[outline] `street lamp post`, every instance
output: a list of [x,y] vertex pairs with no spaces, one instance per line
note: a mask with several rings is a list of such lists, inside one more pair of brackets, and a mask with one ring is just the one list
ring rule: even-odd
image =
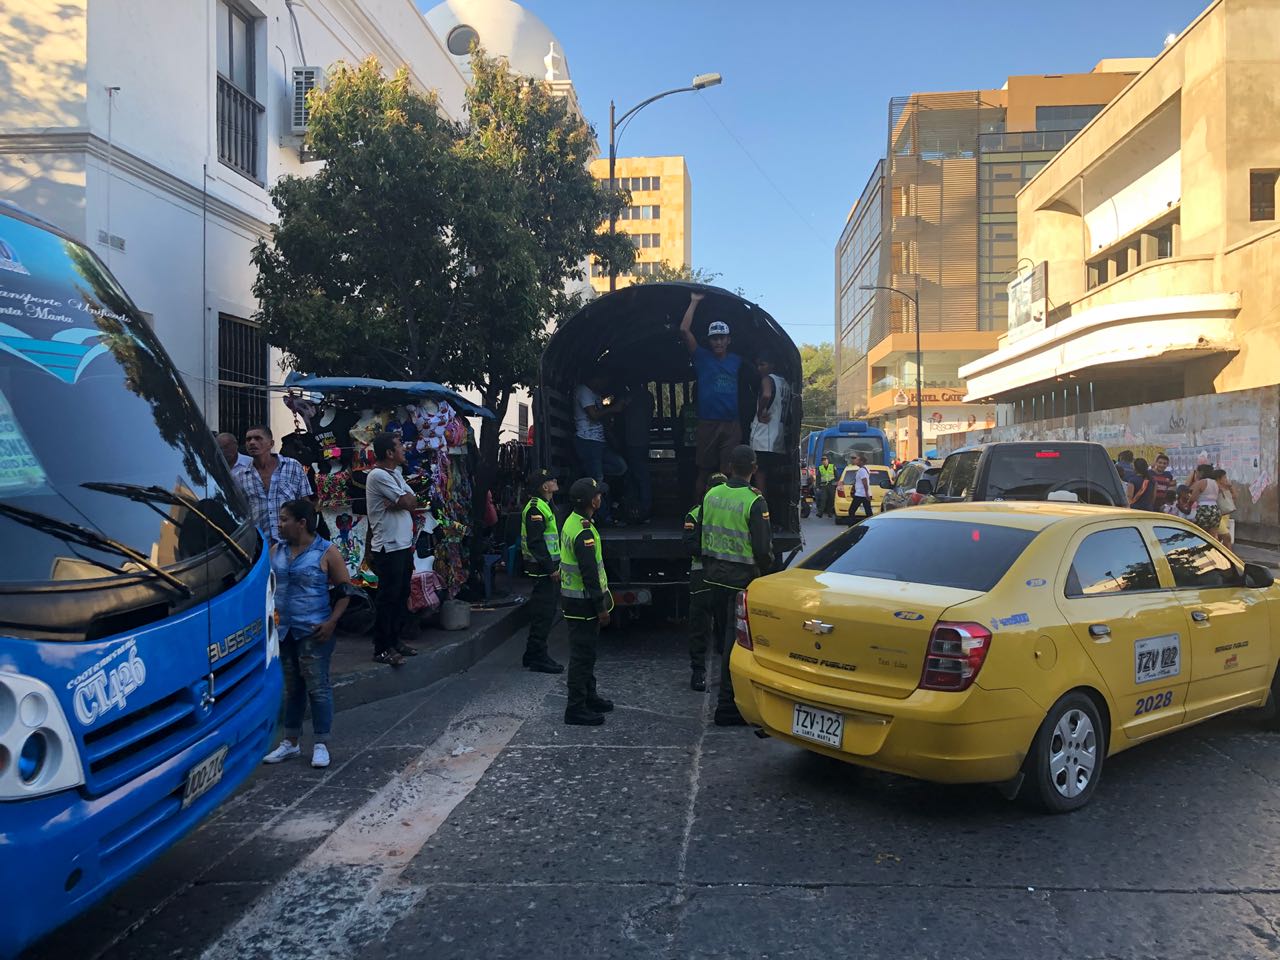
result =
[[918,456],[924,458],[923,425],[922,360],[920,321],[918,297],[892,286],[872,285],[860,285],[858,289],[867,290],[885,290],[902,296],[910,301],[913,305],[913,321],[915,329],[916,351],[916,379],[917,391],[916,400]]
[[[678,93],[698,91],[722,83],[722,77],[718,72],[696,75],[689,86],[673,89],[651,96],[628,110],[615,120],[615,103],[611,99],[610,106],[609,129],[609,186],[611,190],[616,189],[616,158],[618,129],[643,108],[660,99]],[[616,234],[616,209],[611,209],[609,223],[609,236]],[[609,288],[611,293],[616,290],[616,272],[611,263],[609,277]]]

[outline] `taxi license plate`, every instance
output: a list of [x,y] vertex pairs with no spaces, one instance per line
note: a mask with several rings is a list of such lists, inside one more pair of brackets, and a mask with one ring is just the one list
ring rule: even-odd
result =
[[826,711],[796,702],[794,709],[792,731],[794,735],[839,748],[842,744],[843,718],[841,714]]
[[186,780],[182,804],[184,809],[215,786],[222,778],[228,747],[224,745],[213,754],[190,770]]

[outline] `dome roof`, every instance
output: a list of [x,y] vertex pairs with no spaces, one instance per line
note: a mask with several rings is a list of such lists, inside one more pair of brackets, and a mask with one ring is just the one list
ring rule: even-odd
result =
[[[468,52],[472,39],[478,39],[487,54],[506,58],[515,73],[535,78],[566,81],[570,79],[562,47],[554,35],[538,17],[511,0],[445,0],[424,14],[429,26],[465,73],[469,71]],[[555,76],[547,76],[550,70],[555,70]]]

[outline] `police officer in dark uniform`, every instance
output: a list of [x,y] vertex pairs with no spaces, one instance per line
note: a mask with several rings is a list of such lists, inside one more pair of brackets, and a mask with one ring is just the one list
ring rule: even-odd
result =
[[613,710],[613,702],[598,695],[594,670],[600,628],[609,623],[613,602],[604,568],[600,535],[592,520],[607,489],[604,484],[588,477],[575,481],[570,489],[571,510],[561,530],[561,591],[565,618],[569,625],[570,656],[567,679],[568,699],[563,722],[574,725],[599,725],[604,723],[604,713]]
[[761,493],[749,484],[756,467],[755,452],[747,445],[738,445],[730,454],[730,479],[726,483],[707,492],[701,512],[701,544],[705,581],[712,589],[712,599],[724,621],[724,648],[721,660],[721,679],[714,721],[717,726],[733,726],[745,723],[735,703],[729,665],[734,645],[735,606],[738,594],[758,576],[769,571],[773,562],[772,531],[767,503]]
[[558,605],[561,579],[559,529],[551,504],[553,496],[559,490],[557,479],[544,467],[532,472],[529,480],[532,493],[522,512],[520,545],[526,573],[533,579],[533,588],[528,603],[530,623],[526,647],[522,661],[524,667],[536,672],[555,674],[563,672],[564,667],[549,656],[547,643]]
[[[701,546],[701,502],[689,510],[684,519],[683,543],[691,558],[689,589],[690,593],[689,624],[690,635],[691,689],[700,692],[706,690],[706,660],[709,638],[718,637],[717,647],[723,642],[723,628],[712,600],[711,588],[705,583]],[[728,478],[722,473],[715,473],[709,479],[709,490],[725,483]]]

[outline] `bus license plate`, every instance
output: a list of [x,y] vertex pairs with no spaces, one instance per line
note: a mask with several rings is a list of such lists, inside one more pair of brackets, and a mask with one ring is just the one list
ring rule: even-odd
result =
[[797,702],[794,706],[793,723],[793,734],[814,741],[839,748],[842,744],[843,718],[841,714],[822,710]]
[[191,769],[186,780],[182,804],[184,809],[215,786],[222,778],[228,747],[224,745],[212,755]]

